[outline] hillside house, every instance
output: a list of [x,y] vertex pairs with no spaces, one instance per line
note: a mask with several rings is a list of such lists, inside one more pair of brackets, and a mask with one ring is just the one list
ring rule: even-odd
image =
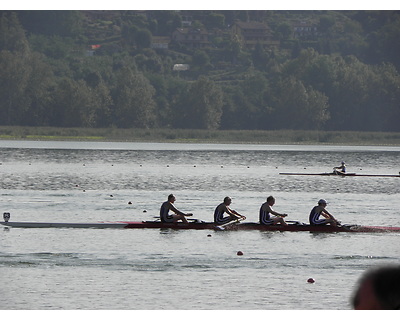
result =
[[152,49],[167,50],[169,45],[170,39],[169,37],[153,36],[152,39],[151,47]]
[[172,34],[172,41],[179,44],[184,45],[190,48],[205,48],[210,46],[209,38],[209,34],[206,30],[193,28],[177,28]]
[[293,25],[293,37],[297,39],[307,40],[311,40],[315,39],[318,35],[317,25],[312,25],[311,23],[301,22],[302,23],[297,23]]
[[193,19],[191,15],[186,15],[186,14],[181,16],[182,18],[182,26],[185,27],[190,27],[192,25],[192,21]]
[[264,47],[274,46],[279,45],[279,42],[273,40],[273,36],[271,31],[268,26],[263,23],[257,22],[244,22],[238,21],[233,24],[232,29],[232,35],[237,37],[242,45],[250,49],[254,49],[257,43],[261,44]]

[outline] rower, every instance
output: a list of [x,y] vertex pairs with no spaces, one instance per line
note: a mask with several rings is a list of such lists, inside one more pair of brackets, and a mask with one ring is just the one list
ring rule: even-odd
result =
[[[326,200],[322,199],[321,198],[318,202],[318,206],[315,206],[311,211],[309,217],[309,221],[310,225],[324,225],[329,224],[335,227],[340,223],[325,209],[327,205],[327,204]],[[321,214],[325,219],[320,219]]]
[[[238,219],[244,220],[246,217],[231,209],[229,207],[232,201],[230,197],[225,197],[222,203],[217,206],[214,212],[214,223],[217,224],[225,224],[230,222],[231,221],[236,220],[240,220]],[[227,216],[223,216],[226,212]]]
[[332,168],[334,169],[334,173],[337,174],[345,174],[346,172],[346,166],[344,161],[342,161],[341,164],[341,166],[336,167]]
[[[174,195],[170,194],[168,197],[168,200],[163,203],[160,209],[160,218],[162,222],[169,223],[176,223],[181,220],[184,223],[188,223],[187,219],[184,217],[188,216],[192,216],[192,214],[190,213],[184,213],[178,210],[174,205],[174,203],[176,199]],[[174,214],[170,215],[169,212],[170,210],[174,212]]]
[[[287,214],[282,214],[277,212],[272,209],[272,207],[275,203],[275,199],[273,196],[269,196],[266,201],[266,202],[261,205],[259,212],[259,220],[260,224],[267,225],[274,225],[278,224],[287,225],[283,218],[287,216]],[[271,214],[275,216],[276,217],[271,217],[270,213]]]

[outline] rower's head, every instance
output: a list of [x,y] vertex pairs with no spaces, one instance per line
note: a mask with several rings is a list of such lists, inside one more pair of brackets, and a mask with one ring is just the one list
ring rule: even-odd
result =
[[363,274],[359,280],[357,288],[352,297],[352,304],[354,309],[363,310],[385,310],[383,309],[392,310],[400,310],[400,265],[394,264],[396,265],[388,265],[371,268]]
[[175,196],[172,194],[171,193],[168,197],[168,201],[172,203],[176,200]]
[[226,205],[230,205],[232,201],[230,197],[225,197],[224,200],[224,204]]
[[267,203],[271,206],[275,204],[275,198],[273,196],[269,196],[267,199]]
[[327,205],[327,201],[323,199],[321,199],[318,201],[318,205],[325,206]]

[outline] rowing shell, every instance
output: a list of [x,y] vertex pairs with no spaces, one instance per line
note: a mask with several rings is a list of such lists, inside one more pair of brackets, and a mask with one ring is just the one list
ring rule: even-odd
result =
[[84,223],[56,223],[34,222],[0,222],[2,225],[11,227],[24,228],[96,228],[100,229],[107,228],[126,228],[127,223],[116,222],[112,222]]
[[352,177],[400,177],[400,175],[376,174],[367,174],[347,173],[341,173],[327,172],[325,173],[278,173],[281,175],[302,175],[321,176],[339,176],[343,177],[347,176]]
[[[184,223],[165,223],[158,221],[143,221],[139,222],[123,221],[119,221],[115,222],[81,223],[53,223],[31,222],[0,222],[0,224],[8,227],[23,228],[98,228],[102,229],[109,228],[132,229],[191,229],[202,230],[200,229],[217,230],[218,225],[211,222],[197,221],[186,224]],[[249,223],[240,223],[232,225],[225,230],[249,230],[272,231],[280,231],[299,232],[303,231],[312,232],[322,232],[326,233],[339,232],[362,232],[366,233],[379,232],[400,232],[400,227],[372,226],[346,225],[335,227],[326,225],[318,226],[314,226],[297,222],[286,226],[280,225],[264,225],[257,223],[247,222]]]

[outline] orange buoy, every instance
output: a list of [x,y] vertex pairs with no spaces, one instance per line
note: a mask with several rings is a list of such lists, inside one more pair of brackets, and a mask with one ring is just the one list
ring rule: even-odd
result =
[[238,256],[242,256],[243,254],[243,252],[242,251],[238,251],[237,254]]
[[309,283],[313,283],[316,281],[312,278],[310,278],[306,281]]

